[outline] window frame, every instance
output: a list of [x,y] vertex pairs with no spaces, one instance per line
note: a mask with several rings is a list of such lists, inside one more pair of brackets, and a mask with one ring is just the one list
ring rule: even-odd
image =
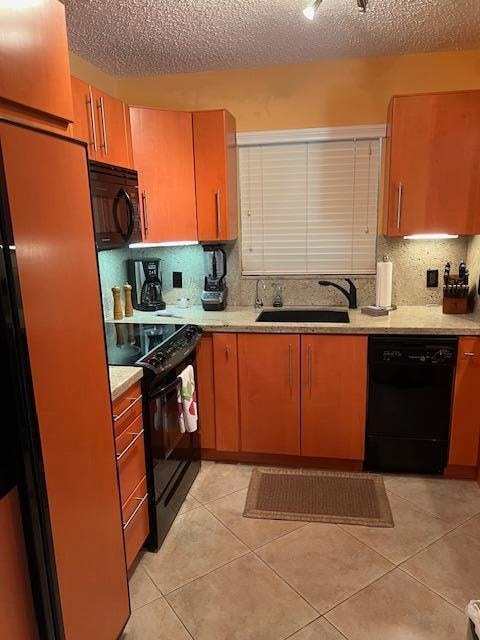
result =
[[[379,124],[375,125],[369,125],[299,129],[271,130],[237,133],[237,144],[238,148],[256,145],[273,145],[293,143],[341,141],[353,141],[377,139],[379,144],[377,207],[380,205],[381,183],[383,163],[383,142],[386,136],[387,130],[386,124]],[[241,219],[239,227],[241,278],[256,279],[260,278],[269,279],[314,279],[320,276],[337,277],[343,278],[348,277],[369,279],[376,277],[375,273],[356,274],[338,273],[298,273],[258,274],[244,273],[242,228]],[[379,221],[377,217],[377,239]]]

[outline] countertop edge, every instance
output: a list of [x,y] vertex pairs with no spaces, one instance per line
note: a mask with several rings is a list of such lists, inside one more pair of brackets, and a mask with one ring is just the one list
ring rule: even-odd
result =
[[143,377],[143,371],[142,367],[109,365],[109,377],[111,398],[112,402],[119,398],[122,394]]

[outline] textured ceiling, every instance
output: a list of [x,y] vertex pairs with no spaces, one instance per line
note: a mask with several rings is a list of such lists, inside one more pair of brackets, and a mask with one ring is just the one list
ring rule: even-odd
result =
[[323,0],[314,22],[307,21],[301,12],[308,0],[63,0],[66,7],[70,47],[77,54],[95,64],[108,73],[118,76],[145,76],[166,73],[263,66],[309,61],[325,58],[374,56],[398,53],[480,48],[480,0],[370,0],[367,14],[359,13],[355,0]]

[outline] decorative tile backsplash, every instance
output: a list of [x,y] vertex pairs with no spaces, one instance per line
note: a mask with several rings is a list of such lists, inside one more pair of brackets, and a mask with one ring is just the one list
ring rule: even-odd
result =
[[[378,261],[386,254],[393,263],[393,302],[398,305],[413,305],[440,304],[442,299],[442,275],[445,262],[451,261],[453,272],[462,259],[466,259],[472,275],[471,281],[474,287],[480,273],[480,237],[454,239],[438,241],[415,241],[379,236],[377,244]],[[167,304],[174,304],[179,297],[189,297],[193,305],[200,305],[200,297],[203,286],[204,266],[204,253],[201,246],[195,246],[140,249],[119,249],[100,252],[99,259],[104,312],[107,318],[113,314],[111,287],[116,284],[121,286],[127,281],[126,260],[130,258],[151,257],[160,258],[163,277],[164,298]],[[262,293],[266,306],[271,304],[273,292],[271,284],[276,280],[281,282],[284,302],[288,306],[306,306],[345,305],[345,297],[333,288],[319,287],[317,277],[291,278],[264,278],[265,288]],[[229,289],[229,306],[254,304],[256,278],[241,276],[239,242],[227,245],[227,281]],[[362,306],[375,303],[375,276],[353,278],[358,290],[358,305]],[[426,288],[426,269],[438,269],[440,285],[436,288]],[[181,271],[183,278],[183,287],[179,289],[172,286],[172,271]],[[326,277],[339,282],[342,278]]]

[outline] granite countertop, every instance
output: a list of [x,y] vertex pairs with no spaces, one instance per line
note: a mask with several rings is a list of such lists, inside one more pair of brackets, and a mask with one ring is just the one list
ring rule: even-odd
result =
[[[196,324],[205,331],[220,332],[290,333],[349,334],[395,334],[480,335],[480,318],[477,314],[454,315],[442,314],[442,306],[403,306],[392,312],[388,316],[374,317],[362,314],[360,310],[349,310],[350,324],[329,323],[255,323],[260,311],[251,307],[230,307],[222,312],[204,311],[200,305],[183,310],[169,305],[166,311],[179,317],[159,316],[152,312],[135,311],[133,317],[125,318],[118,322],[181,324]],[[106,322],[114,322],[112,318]]]
[[141,367],[125,366],[109,366],[109,373],[111,396],[113,402],[131,386],[143,377],[143,370]]

